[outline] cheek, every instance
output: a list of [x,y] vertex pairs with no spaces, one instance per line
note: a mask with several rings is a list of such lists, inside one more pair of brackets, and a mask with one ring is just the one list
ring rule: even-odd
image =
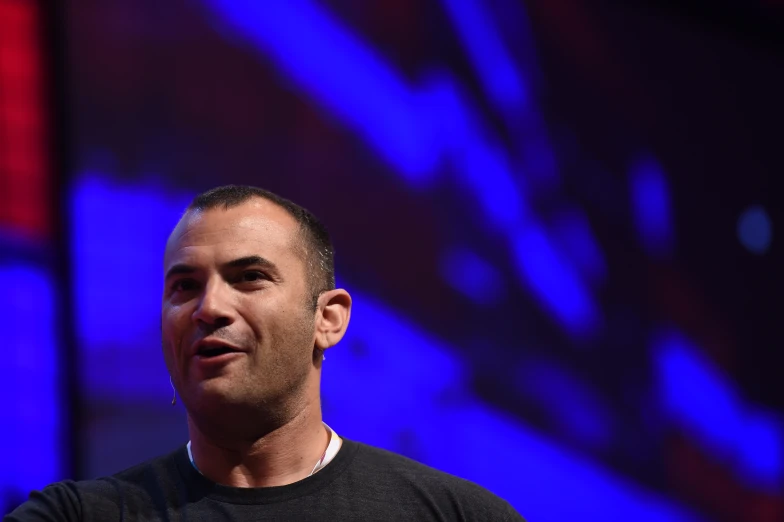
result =
[[301,337],[301,319],[299,310],[278,301],[269,300],[265,302],[249,303],[245,306],[243,315],[257,341],[264,345],[272,345],[267,347],[283,355],[290,351],[285,349],[290,346],[297,337]]
[[168,353],[181,349],[181,341],[187,330],[190,324],[190,315],[183,307],[164,306],[162,310],[161,321],[161,330],[164,352],[168,357]]
[[282,343],[286,345],[287,349],[291,357],[299,357],[305,352],[312,350],[313,344],[313,338],[315,327],[314,320],[303,308],[289,307],[279,315],[277,324],[281,326],[276,333]]

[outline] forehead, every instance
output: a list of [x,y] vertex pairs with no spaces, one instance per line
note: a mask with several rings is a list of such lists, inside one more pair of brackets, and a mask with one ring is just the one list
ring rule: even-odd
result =
[[165,254],[165,265],[181,261],[183,257],[209,258],[219,262],[248,255],[262,255],[271,261],[280,260],[295,255],[299,231],[298,223],[287,211],[272,202],[259,198],[255,198],[236,207],[226,209],[222,207],[201,211],[188,211],[178,223],[167,242]]

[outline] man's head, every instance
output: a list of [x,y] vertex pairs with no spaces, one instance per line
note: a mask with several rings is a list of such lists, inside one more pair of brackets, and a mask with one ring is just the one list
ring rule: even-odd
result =
[[215,188],[196,196],[190,204],[187,210],[204,211],[220,208],[227,210],[243,204],[255,198],[264,199],[278,205],[297,221],[299,228],[295,245],[301,249],[300,253],[307,263],[307,277],[314,305],[320,293],[335,288],[334,249],[328,231],[318,218],[306,209],[289,200],[261,188],[249,186],[228,185]]
[[169,372],[191,417],[220,418],[225,414],[233,418],[260,412],[268,417],[265,422],[279,423],[310,401],[317,401],[321,353],[341,339],[349,320],[351,299],[344,290],[334,288],[334,270],[332,248],[327,231],[314,216],[294,203],[258,188],[229,186],[214,189],[195,198],[169,238],[164,258],[165,282],[162,306],[162,336],[164,355]]

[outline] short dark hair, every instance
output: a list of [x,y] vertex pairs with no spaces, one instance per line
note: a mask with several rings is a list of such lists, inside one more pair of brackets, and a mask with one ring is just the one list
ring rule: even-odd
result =
[[272,192],[258,187],[239,185],[226,185],[211,189],[196,196],[189,205],[187,210],[203,211],[221,207],[228,209],[239,206],[255,197],[267,200],[283,208],[297,221],[309,278],[308,282],[315,307],[319,295],[323,292],[335,288],[334,250],[329,233],[321,221],[311,212],[297,204]]

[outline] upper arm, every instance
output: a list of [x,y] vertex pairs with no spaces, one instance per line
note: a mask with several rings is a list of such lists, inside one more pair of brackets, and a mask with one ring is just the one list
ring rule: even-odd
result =
[[33,491],[30,495],[28,500],[5,517],[2,522],[78,522],[82,519],[81,507],[78,496],[72,482],[58,482],[47,487],[40,491]]

